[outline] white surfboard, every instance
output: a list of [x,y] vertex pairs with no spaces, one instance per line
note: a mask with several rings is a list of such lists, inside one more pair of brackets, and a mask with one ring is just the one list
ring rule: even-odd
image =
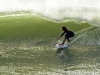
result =
[[58,48],[65,48],[69,46],[68,44],[61,45],[59,44],[54,45]]
[[59,45],[64,41],[58,40],[56,45],[54,46],[57,48],[65,48],[69,46],[70,45],[66,42],[65,41],[64,45]]

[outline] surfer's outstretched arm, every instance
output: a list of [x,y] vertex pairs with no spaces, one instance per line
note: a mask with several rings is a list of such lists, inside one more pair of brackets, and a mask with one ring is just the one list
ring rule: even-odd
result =
[[63,45],[65,43],[66,39],[66,37],[61,44],[58,45]]
[[64,32],[63,32],[60,37],[59,39],[66,33]]
[[65,33],[66,32],[63,32],[60,37],[62,37]]

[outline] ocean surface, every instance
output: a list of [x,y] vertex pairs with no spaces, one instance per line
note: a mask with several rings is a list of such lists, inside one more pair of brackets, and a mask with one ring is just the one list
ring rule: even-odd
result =
[[[19,0],[0,0],[0,75],[99,75],[100,73],[100,22],[100,1],[98,0],[70,0]],[[62,32],[61,27],[65,26],[69,29],[75,32],[75,37],[71,38],[71,42],[68,48],[62,49],[58,49],[54,46],[58,43],[56,42],[60,42],[63,40],[63,36],[59,41],[58,39]]]

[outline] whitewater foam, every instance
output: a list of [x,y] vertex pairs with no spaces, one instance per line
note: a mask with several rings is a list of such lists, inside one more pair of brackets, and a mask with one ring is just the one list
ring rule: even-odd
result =
[[86,21],[91,24],[95,25],[100,26],[100,13],[99,15],[100,9],[100,1],[98,0],[74,0],[76,1],[70,0],[71,1],[67,0],[62,0],[64,1],[60,0],[59,1],[57,0],[41,0],[43,1],[39,0],[12,0],[14,1],[10,0],[9,1],[7,0],[0,0],[0,13],[9,12],[25,11],[30,11],[30,12],[38,14],[48,18],[51,19],[55,20],[60,21],[64,20],[68,18],[72,19],[76,19],[82,21]]

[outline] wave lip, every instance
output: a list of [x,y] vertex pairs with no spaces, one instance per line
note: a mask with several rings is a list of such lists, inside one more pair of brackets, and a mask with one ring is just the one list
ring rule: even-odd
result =
[[100,1],[98,0],[87,0],[89,1],[85,0],[74,0],[76,1],[70,0],[71,1],[65,0],[58,0],[60,1],[56,0],[55,1],[53,0],[42,0],[44,1],[38,0],[12,0],[14,1],[10,0],[9,1],[7,0],[3,0],[3,1],[1,0],[0,3],[0,13],[4,13],[7,12],[5,13],[13,12],[24,11],[22,12],[28,11],[32,13],[35,13],[43,16],[50,19],[57,21],[61,21],[65,20],[69,18],[71,19],[75,19],[83,21],[86,21],[91,24],[95,25],[100,26],[100,13],[99,15],[100,9],[100,5],[99,7]]

